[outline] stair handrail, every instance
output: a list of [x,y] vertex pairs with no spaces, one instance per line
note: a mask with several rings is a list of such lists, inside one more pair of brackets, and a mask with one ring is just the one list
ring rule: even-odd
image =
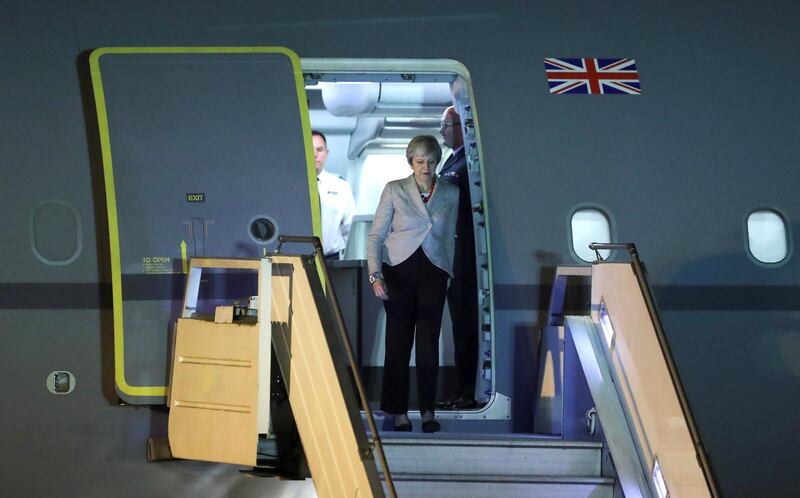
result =
[[385,455],[384,449],[377,428],[360,373],[358,364],[351,345],[350,340],[328,272],[320,239],[315,236],[303,236],[281,235],[278,238],[279,243],[275,251],[276,255],[280,253],[283,243],[292,243],[311,244],[314,248],[313,255],[319,264],[325,284],[329,308],[333,313],[341,341],[345,350],[359,397],[366,416],[367,423],[372,434],[373,443],[377,451],[389,494],[391,498],[397,497],[393,481]]
[[662,353],[686,423],[690,433],[697,457],[709,490],[714,498],[718,498],[720,495],[712,468],[704,445],[701,438],[672,353],[666,337],[645,270],[638,255],[638,251],[634,243],[590,243],[589,248],[595,251],[598,259],[592,264],[602,264],[608,262],[606,258],[602,258],[599,251],[604,250],[622,250],[627,251],[630,257],[633,272],[639,286]]

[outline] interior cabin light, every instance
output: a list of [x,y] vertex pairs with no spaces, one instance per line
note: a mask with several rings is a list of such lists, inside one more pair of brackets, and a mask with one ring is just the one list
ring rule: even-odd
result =
[[600,305],[599,316],[599,320],[602,331],[609,351],[611,350],[612,344],[615,336],[615,332],[611,323],[609,315],[605,304],[601,301]]
[[652,477],[657,494],[659,498],[668,498],[669,494],[666,485],[661,469],[659,462],[658,462],[657,457],[654,462],[654,466],[653,470]]

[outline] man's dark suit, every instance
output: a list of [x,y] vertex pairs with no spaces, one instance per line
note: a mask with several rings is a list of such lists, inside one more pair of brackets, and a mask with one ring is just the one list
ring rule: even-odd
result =
[[456,237],[453,272],[454,276],[448,291],[448,304],[452,321],[455,352],[455,362],[459,379],[459,388],[456,396],[474,400],[478,354],[478,321],[476,261],[469,182],[464,146],[456,150],[446,161],[438,175],[441,180],[459,187],[459,203],[456,227]]

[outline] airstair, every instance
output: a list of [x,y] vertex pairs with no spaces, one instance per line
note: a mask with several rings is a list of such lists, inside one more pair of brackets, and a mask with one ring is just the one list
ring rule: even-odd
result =
[[[270,335],[317,496],[486,497],[642,498],[715,497],[719,495],[634,246],[607,244],[594,247],[629,251],[631,263],[598,262],[590,268],[557,270],[547,327],[542,341],[540,382],[535,419],[540,435],[459,433],[454,430],[422,437],[417,433],[380,433],[370,411],[359,413],[359,407],[369,406],[356,372],[347,370],[355,361],[336,308],[332,287],[323,292],[324,264],[318,274],[315,257],[272,256],[269,261],[223,264],[258,270],[261,315],[248,333],[239,332],[253,358],[240,360],[230,349],[219,359],[210,350],[190,354],[181,349],[181,324],[211,330],[214,323],[190,323],[200,278],[190,275],[182,321],[178,325],[170,402],[170,442],[175,457],[254,465],[253,474],[271,475],[256,454],[254,441],[260,438],[258,453],[275,438],[275,427],[264,424],[264,414],[270,414],[262,379],[255,383],[257,370],[250,374],[250,390],[234,401],[221,401],[216,375],[193,378],[201,368],[234,371],[240,380],[245,365],[269,364],[264,338]],[[589,314],[565,314],[563,300],[570,275],[591,278],[591,302]],[[197,431],[197,421],[229,424],[213,431]],[[243,442],[235,448],[219,433],[234,434]],[[196,335],[204,347],[211,343],[213,335]],[[222,449],[237,457],[217,458],[213,453]],[[196,386],[212,387],[201,393]],[[238,421],[248,421],[246,431]],[[214,263],[200,260],[198,266]]]

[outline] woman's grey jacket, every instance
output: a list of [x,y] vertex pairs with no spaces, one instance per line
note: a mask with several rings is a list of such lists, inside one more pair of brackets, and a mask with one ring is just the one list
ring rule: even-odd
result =
[[367,240],[368,267],[370,274],[381,271],[381,263],[385,262],[391,266],[397,265],[407,259],[421,246],[425,254],[433,264],[453,276],[454,239],[459,195],[458,187],[442,181],[437,181],[434,192],[427,205],[423,203],[413,175],[406,178],[387,183],[381,196]]

